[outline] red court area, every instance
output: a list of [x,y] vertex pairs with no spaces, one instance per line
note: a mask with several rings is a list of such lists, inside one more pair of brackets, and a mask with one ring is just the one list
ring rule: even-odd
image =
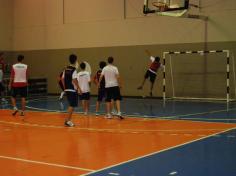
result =
[[76,127],[70,128],[63,126],[65,114],[61,113],[37,112],[27,112],[24,118],[17,116],[13,117],[10,110],[0,110],[0,163],[1,175],[8,176],[50,176],[54,175],[59,176],[76,176],[94,171],[153,153],[164,150],[196,140],[197,140],[235,128],[236,124],[214,123],[198,122],[178,120],[168,120],[136,118],[127,118],[121,121],[117,118],[109,119],[104,119],[102,115],[98,117],[92,116],[85,116],[76,114],[73,116]]

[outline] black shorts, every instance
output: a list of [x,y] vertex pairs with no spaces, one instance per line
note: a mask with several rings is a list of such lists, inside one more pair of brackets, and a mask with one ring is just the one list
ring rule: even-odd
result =
[[97,101],[101,102],[106,96],[106,89],[104,88],[100,89],[98,89],[98,94]]
[[0,92],[6,91],[5,90],[5,88],[2,82],[0,82]]
[[145,76],[145,79],[149,78],[150,80],[150,82],[154,83],[156,78],[156,74],[154,73],[149,70],[147,70],[147,73],[146,71],[144,78]]
[[118,100],[122,100],[122,98],[120,92],[120,88],[118,86],[114,87],[106,88],[106,102],[111,102],[111,100],[115,100],[114,101]]
[[88,93],[81,93],[83,94],[79,95],[79,99],[82,100],[89,100],[90,98],[90,92],[86,92]]
[[26,98],[27,96],[27,86],[23,87],[12,87],[12,92],[11,93],[12,97],[16,98],[17,95],[19,95],[23,98]]
[[69,106],[73,107],[77,107],[78,105],[78,93],[77,92],[73,92],[67,91],[66,93],[68,102],[69,104]]

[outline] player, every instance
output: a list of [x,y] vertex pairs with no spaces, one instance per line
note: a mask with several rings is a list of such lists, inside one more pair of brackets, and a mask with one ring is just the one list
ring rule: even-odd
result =
[[7,103],[7,101],[4,97],[4,93],[5,89],[3,82],[3,71],[0,65],[0,93],[1,103]]
[[108,118],[112,118],[111,113],[111,100],[114,100],[116,105],[117,112],[117,116],[121,119],[123,119],[122,115],[121,114],[120,102],[122,98],[120,92],[121,85],[120,78],[118,70],[118,68],[113,65],[113,61],[114,61],[113,57],[108,57],[108,65],[103,68],[101,75],[99,79],[99,84],[101,88],[101,84],[103,77],[105,77],[105,81],[106,97],[106,101],[107,113],[106,117]]
[[77,56],[73,54],[72,53],[69,57],[69,59],[70,65],[66,67],[63,73],[62,80],[63,86],[66,93],[69,106],[68,109],[68,114],[64,124],[68,127],[73,127],[74,125],[74,123],[72,121],[72,115],[74,111],[74,108],[78,106],[78,93],[81,93],[81,90],[78,84],[77,78],[76,65],[77,60]]
[[21,97],[21,104],[22,110],[21,108],[20,116],[24,116],[26,101],[27,94],[28,76],[28,67],[27,65],[23,63],[24,57],[23,55],[18,55],[17,60],[18,62],[12,66],[10,79],[9,84],[9,90],[13,91],[12,92],[12,96],[11,98],[13,109],[14,110],[12,114],[14,116],[18,113],[18,109],[16,105],[16,96],[19,94]]
[[3,56],[5,54],[2,52],[0,52],[0,66],[2,70],[3,73],[5,73],[6,69],[5,71],[6,65],[7,64],[5,64]]
[[148,54],[149,58],[150,56],[151,64],[144,77],[144,79],[141,85],[136,89],[140,90],[144,88],[143,87],[145,83],[146,79],[150,78],[149,79],[151,84],[150,89],[150,96],[152,96],[153,87],[154,85],[157,74],[157,72],[159,68],[163,68],[163,66],[160,62],[160,59],[157,55],[156,57],[152,56],[150,52],[147,50],[144,51]]
[[102,69],[106,66],[106,62],[102,61],[99,64],[99,68],[100,68],[96,73],[93,80],[96,85],[97,85],[98,89],[98,95],[96,105],[96,115],[99,115],[99,111],[100,105],[102,101],[105,97],[105,80],[104,76],[103,79],[102,79],[99,87],[99,79],[101,75]]
[[59,99],[61,101],[62,100],[65,93],[62,81],[63,70],[59,75],[58,78],[58,84],[62,91],[61,92]]
[[89,110],[90,91],[91,81],[90,77],[90,73],[89,72],[85,70],[86,66],[86,65],[83,61],[80,65],[81,71],[77,74],[77,78],[79,86],[81,90],[81,95],[79,97],[82,102],[82,106],[84,111],[84,114],[87,115]]

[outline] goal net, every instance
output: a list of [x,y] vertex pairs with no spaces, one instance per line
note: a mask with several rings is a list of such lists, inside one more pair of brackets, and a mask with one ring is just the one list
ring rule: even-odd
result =
[[235,80],[234,69],[230,67],[230,63],[228,50],[223,50],[221,51],[205,51],[205,53],[202,51],[196,51],[174,52],[165,52],[163,55],[165,65],[163,83],[163,98],[170,97],[168,98],[190,99],[227,100],[234,99]]

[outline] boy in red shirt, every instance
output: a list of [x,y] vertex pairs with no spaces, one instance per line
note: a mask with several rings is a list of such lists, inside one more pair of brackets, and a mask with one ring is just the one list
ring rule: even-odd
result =
[[19,93],[21,97],[21,100],[22,110],[20,114],[22,116],[24,116],[25,107],[26,103],[27,92],[28,78],[28,67],[27,65],[22,63],[24,56],[23,55],[19,55],[17,59],[18,63],[17,63],[12,66],[10,80],[9,85],[9,89],[11,89],[12,93],[12,99],[11,97],[13,109],[14,110],[12,114],[13,115],[15,116],[17,114],[18,110],[18,109],[16,106],[16,97]]
[[149,79],[151,84],[150,89],[150,96],[152,96],[152,92],[154,84],[157,74],[158,69],[163,67],[163,66],[160,62],[160,57],[156,56],[157,57],[152,56],[150,52],[147,50],[144,51],[148,54],[149,58],[150,56],[151,63],[148,70],[146,71],[143,82],[142,82],[141,86],[140,86],[136,89],[140,90],[142,89],[145,83],[146,79],[150,78]]

